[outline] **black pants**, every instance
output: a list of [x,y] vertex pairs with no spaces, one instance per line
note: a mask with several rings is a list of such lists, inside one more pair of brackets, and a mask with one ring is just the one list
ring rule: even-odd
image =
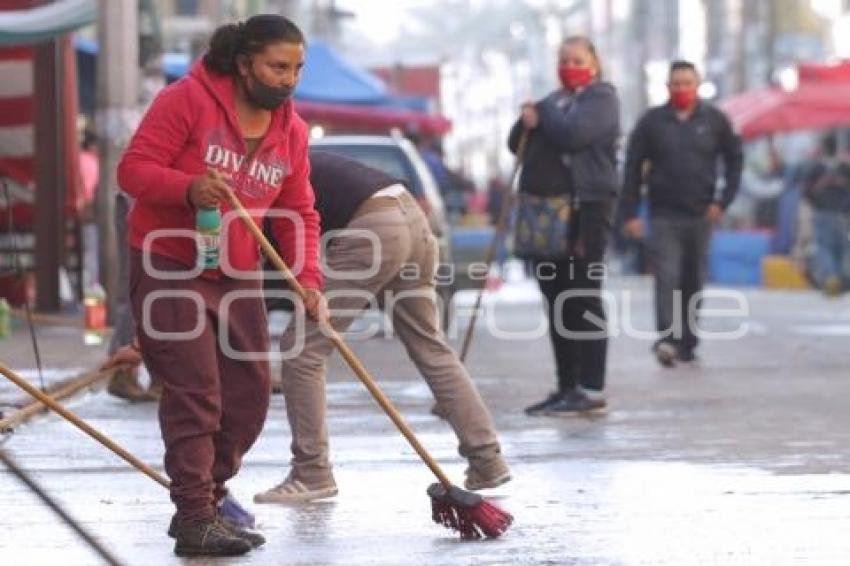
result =
[[699,344],[695,329],[699,300],[707,274],[707,260],[712,230],[711,222],[705,217],[659,217],[651,218],[649,242],[655,278],[656,323],[660,339],[686,351],[691,351]]
[[604,255],[611,229],[611,202],[583,202],[580,209],[575,211],[570,223],[570,237],[574,254],[570,258],[556,261],[534,261],[534,271],[545,300],[549,324],[549,332],[556,364],[559,392],[568,392],[580,386],[584,389],[601,391],[605,384],[607,348],[607,334],[606,317],[601,296],[601,288],[605,276]]

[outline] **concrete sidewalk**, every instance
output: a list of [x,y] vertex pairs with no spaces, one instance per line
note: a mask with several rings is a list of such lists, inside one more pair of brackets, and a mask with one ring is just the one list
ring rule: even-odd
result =
[[[103,337],[103,344],[94,346],[85,346],[84,341],[84,332],[79,323],[79,317],[59,316],[66,326],[52,326],[36,324],[36,336],[42,361],[44,386],[48,387],[96,368],[105,361],[109,335],[108,331]],[[29,329],[24,320],[14,318],[12,335],[8,338],[0,340],[0,361],[23,377],[31,384],[37,387],[41,386],[37,368],[36,358]],[[8,413],[30,400],[27,394],[0,376],[0,410]]]
[[[269,543],[241,559],[208,561],[221,564],[849,564],[850,542],[845,533],[850,515],[850,471],[847,351],[850,335],[850,300],[827,301],[814,293],[780,293],[755,290],[743,292],[751,311],[745,318],[711,321],[714,329],[748,323],[748,334],[735,341],[705,343],[700,368],[661,370],[649,354],[650,341],[621,335],[613,339],[610,354],[610,415],[596,419],[527,418],[521,408],[545,395],[553,384],[551,355],[546,335],[529,340],[488,335],[485,315],[468,364],[496,420],[516,480],[489,494],[516,516],[515,526],[500,540],[466,544],[431,522],[426,488],[434,479],[337,356],[331,364],[328,393],[333,456],[340,495],[334,500],[294,507],[251,505],[251,495],[281,480],[286,472],[289,436],[281,397],[275,397],[266,428],[231,488],[257,514]],[[164,531],[172,510],[164,490],[53,416],[18,431],[5,446],[74,515],[129,564],[180,564]],[[0,506],[7,512],[0,516],[0,564],[94,564],[95,557],[5,472],[0,472]],[[428,414],[432,398],[398,343],[375,337],[352,345],[451,476],[460,482],[464,466],[447,425]],[[160,466],[162,449],[153,405],[129,405],[102,393],[74,404],[78,413],[145,461]],[[502,334],[533,330],[542,318],[533,290],[521,284],[507,287],[489,300],[496,315],[491,318]],[[651,329],[650,288],[645,280],[613,280],[610,289],[631,291],[635,327]],[[99,360],[102,353],[80,347],[80,360]]]

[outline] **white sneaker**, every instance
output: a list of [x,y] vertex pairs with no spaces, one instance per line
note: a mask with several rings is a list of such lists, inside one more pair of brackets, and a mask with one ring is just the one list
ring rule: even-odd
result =
[[254,502],[260,504],[267,503],[290,504],[301,503],[321,499],[329,498],[338,495],[338,490],[335,484],[323,487],[309,487],[299,480],[287,477],[282,483],[264,492],[258,493],[254,496]]

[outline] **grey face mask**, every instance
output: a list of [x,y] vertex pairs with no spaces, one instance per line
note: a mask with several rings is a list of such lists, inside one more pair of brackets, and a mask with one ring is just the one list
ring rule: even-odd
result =
[[293,89],[289,86],[277,87],[270,86],[259,79],[251,72],[251,80],[246,82],[245,89],[249,102],[258,107],[266,110],[273,111],[279,108],[286,100],[290,98]]

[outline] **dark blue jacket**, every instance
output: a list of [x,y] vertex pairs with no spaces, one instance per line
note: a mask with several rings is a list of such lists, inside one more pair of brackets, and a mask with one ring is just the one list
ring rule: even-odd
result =
[[[536,104],[540,122],[531,135],[539,133],[543,141],[552,148],[566,157],[571,178],[571,185],[580,201],[601,201],[615,198],[619,187],[616,159],[617,142],[620,134],[619,101],[615,88],[609,83],[596,81],[570,100],[562,89],[554,92]],[[515,151],[522,128],[521,123],[512,133],[509,146]]]

